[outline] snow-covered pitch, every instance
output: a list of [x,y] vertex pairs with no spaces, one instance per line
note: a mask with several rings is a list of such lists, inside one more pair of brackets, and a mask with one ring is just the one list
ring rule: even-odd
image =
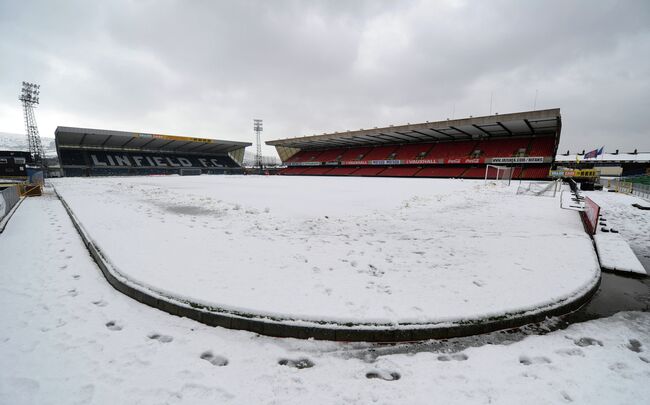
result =
[[169,296],[227,310],[302,322],[356,323],[370,327],[374,324],[449,324],[540,311],[571,301],[591,290],[599,280],[600,271],[594,249],[576,213],[560,209],[558,199],[516,195],[516,184],[506,187],[477,181],[416,179],[253,176],[202,176],[198,177],[66,178],[53,182],[91,238],[116,269],[134,285]]

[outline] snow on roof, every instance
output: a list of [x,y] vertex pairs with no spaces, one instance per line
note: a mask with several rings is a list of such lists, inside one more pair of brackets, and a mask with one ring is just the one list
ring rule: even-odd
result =
[[[616,154],[612,153],[604,153],[596,158],[584,159],[582,155],[577,155],[579,162],[599,163],[626,162],[634,162],[645,163],[650,162],[650,152],[640,152],[636,153],[620,153]],[[576,154],[565,155],[556,155],[556,162],[563,162],[572,163],[576,162]]]

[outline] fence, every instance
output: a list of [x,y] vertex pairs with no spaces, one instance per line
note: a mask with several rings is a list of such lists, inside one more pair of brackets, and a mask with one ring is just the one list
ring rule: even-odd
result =
[[639,183],[635,183],[627,181],[623,181],[626,179],[616,178],[600,178],[600,184],[609,189],[615,190],[615,191],[628,194],[632,194],[647,200],[650,200],[650,185]]
[[10,186],[0,190],[0,221],[7,215],[20,199],[20,195],[17,186]]

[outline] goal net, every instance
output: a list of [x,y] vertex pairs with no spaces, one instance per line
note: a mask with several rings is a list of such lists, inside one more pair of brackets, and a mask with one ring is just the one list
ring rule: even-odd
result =
[[491,181],[499,183],[506,185],[510,185],[514,168],[506,166],[491,165],[487,165],[485,173],[485,182]]

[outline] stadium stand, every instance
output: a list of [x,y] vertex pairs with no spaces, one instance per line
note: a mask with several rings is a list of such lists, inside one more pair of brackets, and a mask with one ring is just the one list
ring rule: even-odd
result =
[[550,137],[546,137],[538,138],[532,138],[527,154],[530,156],[547,156],[555,153],[555,141],[554,137]]
[[[561,117],[559,109],[542,110],[414,124],[276,140],[266,142],[275,147],[286,166],[310,166],[310,170],[282,170],[282,174],[377,176],[484,178],[487,164],[515,167],[512,178],[535,179],[544,179],[548,177],[550,168],[554,162],[561,131]],[[318,165],[328,167],[318,169]]]
[[376,176],[380,174],[381,172],[385,170],[385,166],[375,166],[373,167],[364,167],[360,168],[354,172],[352,173],[356,176]]
[[341,158],[338,160],[343,161],[349,161],[362,160],[366,154],[372,150],[372,147],[363,147],[359,148],[350,148],[346,150],[342,150]]
[[27,179],[27,165],[32,163],[32,158],[30,153],[26,151],[0,151],[0,179],[11,179],[15,178],[22,179]]
[[378,176],[389,177],[411,177],[415,175],[420,169],[419,167],[408,166],[410,167],[389,167],[383,171],[378,174]]
[[192,172],[210,174],[227,174],[242,173],[241,163],[244,155],[244,149],[249,143],[168,135],[148,134],[106,130],[65,127],[57,127],[55,134],[55,143],[61,167],[65,176],[110,176],[133,175],[176,174],[193,169]]
[[426,177],[449,178],[460,178],[467,168],[463,167],[427,167],[423,168],[414,175],[417,177]]
[[485,176],[486,171],[485,167],[472,167],[474,168],[469,168],[463,172],[462,177],[465,178],[472,178],[476,179],[479,178],[484,178]]
[[395,154],[392,159],[415,160],[424,159],[430,151],[434,148],[435,144],[425,143],[420,144],[409,144],[400,146],[395,152]]
[[356,167],[336,167],[327,173],[330,175],[343,176],[350,175],[355,172],[358,168]]

